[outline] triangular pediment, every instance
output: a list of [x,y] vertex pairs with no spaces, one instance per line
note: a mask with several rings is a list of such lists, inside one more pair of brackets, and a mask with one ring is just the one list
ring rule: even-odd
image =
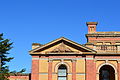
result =
[[56,53],[62,53],[71,52],[75,52],[73,50],[67,47],[66,46],[63,42],[61,43],[60,44],[60,45],[54,49],[49,52]]
[[82,45],[68,39],[63,37],[62,37],[60,38],[59,38],[51,42],[41,46],[30,51],[30,54],[81,54],[82,52],[86,52],[95,53],[97,52],[93,50]]

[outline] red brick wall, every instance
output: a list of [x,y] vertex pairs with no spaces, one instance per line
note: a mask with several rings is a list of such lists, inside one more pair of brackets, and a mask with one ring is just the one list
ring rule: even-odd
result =
[[72,80],[76,80],[76,61],[73,60],[72,63]]
[[30,80],[30,76],[10,76],[9,79],[11,80],[15,79],[13,80],[17,79],[21,79]]
[[32,59],[32,67],[31,80],[39,80],[39,56],[31,56],[35,59]]
[[52,80],[52,61],[49,61],[48,65],[49,63],[48,68],[48,80]]
[[96,65],[93,59],[92,60],[93,56],[87,56],[86,59],[86,80],[96,80]]
[[120,63],[119,61],[117,65],[118,69],[117,67],[118,75],[118,80],[120,80]]

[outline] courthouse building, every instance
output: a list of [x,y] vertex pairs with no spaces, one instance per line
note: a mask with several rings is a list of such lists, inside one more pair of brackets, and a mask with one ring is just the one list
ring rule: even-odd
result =
[[44,45],[36,43],[33,43],[32,46],[32,50],[30,51],[29,52],[32,57],[32,65],[31,80],[120,80],[120,32],[97,32],[96,30],[97,22],[87,22],[88,29],[88,33],[86,34],[87,42],[86,44],[80,44],[66,38],[62,37],[52,41]]

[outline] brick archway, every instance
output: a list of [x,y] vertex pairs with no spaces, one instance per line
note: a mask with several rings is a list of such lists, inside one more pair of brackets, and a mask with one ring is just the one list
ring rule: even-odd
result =
[[66,66],[67,68],[67,73],[71,72],[70,71],[70,66],[65,62],[60,62],[56,64],[55,67],[54,72],[57,73],[58,69],[58,67],[62,64]]
[[[117,70],[115,66],[109,63],[104,63],[106,64],[101,64],[98,68],[97,73],[97,77],[98,75],[97,80],[105,80],[103,79],[102,79],[100,73],[101,75],[101,70],[103,70],[101,69],[106,70],[104,69],[108,70],[108,72],[111,72],[109,74],[114,76],[110,77],[111,78],[107,80],[118,80],[117,75]],[[111,70],[112,71],[109,70],[110,68]],[[104,73],[105,72],[107,71],[104,71]],[[108,68],[105,68],[106,67]]]
[[109,65],[105,65],[101,67],[99,71],[99,80],[115,80],[115,71],[113,67]]

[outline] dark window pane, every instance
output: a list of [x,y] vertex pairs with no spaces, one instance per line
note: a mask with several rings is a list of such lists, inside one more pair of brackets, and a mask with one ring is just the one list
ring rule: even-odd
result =
[[102,70],[102,76],[103,80],[109,80],[109,71],[107,70]]

